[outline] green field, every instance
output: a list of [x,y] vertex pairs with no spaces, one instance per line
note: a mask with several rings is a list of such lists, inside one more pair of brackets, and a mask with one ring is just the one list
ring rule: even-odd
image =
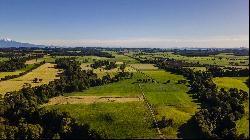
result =
[[[150,68],[151,70],[146,70],[141,72],[134,73],[134,77],[131,79],[123,80],[116,83],[113,83],[101,86],[93,87],[85,91],[81,92],[76,92],[64,95],[67,96],[122,96],[137,97],[142,95],[142,91],[139,87],[139,83],[137,83],[137,79],[147,78],[144,74],[145,73],[154,79],[161,82],[159,83],[151,83],[153,82],[145,83],[140,84],[147,98],[154,108],[156,113],[157,120],[161,120],[162,116],[166,116],[167,119],[173,119],[174,123],[172,127],[166,127],[161,130],[166,138],[178,138],[179,128],[187,122],[199,107],[186,92],[190,89],[184,84],[177,84],[177,80],[185,80],[184,76],[172,74],[170,72],[166,72],[162,70],[157,70],[155,67],[153,71],[151,65]],[[149,65],[142,64],[140,67],[143,67],[140,69],[145,69],[149,68]],[[164,84],[162,83],[170,79],[170,83]],[[68,109],[67,106],[63,106],[64,109]],[[121,131],[126,131],[125,129]],[[74,112],[72,108],[72,112]],[[146,108],[146,106],[143,107]]]
[[101,86],[92,87],[85,91],[81,92],[75,92],[67,94],[64,95],[71,96],[129,96],[134,97],[139,96],[141,95],[140,90],[138,86],[135,82],[137,78],[140,78],[144,75],[137,73],[135,73],[132,79],[127,79],[114,83],[108,84]]
[[[152,104],[158,114],[156,116],[159,121],[164,115],[167,119],[173,119],[174,123],[172,127],[167,127],[162,130],[166,137],[169,138],[178,138],[177,135],[180,127],[187,122],[196,111],[198,111],[199,105],[195,104],[193,100],[187,93],[189,89],[185,84],[177,84],[178,79],[179,80],[185,80],[184,76],[172,74],[170,72],[166,72],[161,70],[158,70],[154,71],[141,71],[157,81],[161,82],[159,83],[145,83],[141,84],[143,90],[150,103]],[[163,83],[168,80],[170,80],[170,83],[164,84]]]
[[213,82],[217,85],[219,89],[222,88],[228,89],[230,88],[234,88],[241,89],[247,92],[249,92],[249,89],[245,83],[248,78],[249,77],[217,77],[213,79]]
[[[186,80],[182,75],[178,75],[159,69],[151,64],[141,64],[127,56],[119,55],[114,52],[110,52],[117,58],[103,58],[107,60],[119,62],[127,62],[132,67],[140,71],[140,72],[133,71],[134,75],[132,79],[126,79],[118,82],[90,88],[82,92],[67,93],[63,96],[113,96],[136,97],[141,97],[143,92],[155,111],[156,118],[159,122],[164,115],[168,119],[173,119],[173,125],[161,129],[165,138],[180,138],[182,132],[180,130],[199,109],[199,104],[186,93],[189,91],[188,83],[182,84],[178,84],[178,80]],[[88,124],[102,135],[108,138],[157,138],[157,133],[155,129],[150,127],[152,124],[152,119],[148,111],[147,106],[141,102],[135,102],[131,103],[95,103],[87,105],[88,104],[74,104],[49,106],[49,108],[56,108],[61,110],[70,112],[79,122]],[[223,87],[227,89],[231,87],[235,87],[243,90],[248,91],[248,88],[244,82],[246,81],[247,77],[240,78],[238,77],[226,77],[222,78],[215,78],[213,79],[219,88]],[[173,56],[179,60],[182,60],[188,58],[193,62],[197,62],[211,64],[215,61],[217,61],[217,65],[225,66],[229,66],[229,61],[225,61],[219,62],[217,56],[201,57],[194,57],[192,58],[176,55],[169,53],[168,56]],[[246,113],[242,119],[237,122],[237,132],[249,135],[248,128],[248,107],[249,105],[247,101],[244,105],[246,110]],[[88,65],[99,59],[104,60],[100,57],[84,56],[82,57],[77,57],[77,59],[83,62],[88,58],[88,63],[82,63],[81,67],[86,70],[91,69]],[[106,72],[103,68],[94,69],[94,71],[100,77],[108,73],[111,75],[117,73],[116,68]],[[149,79],[147,78],[153,79],[158,82],[137,83],[138,79]],[[196,71],[203,71],[207,69],[204,67],[188,67]],[[108,116],[113,119],[111,123],[99,116]],[[138,118],[143,118],[150,121],[144,123]],[[229,55],[219,56],[218,57],[233,57]],[[192,137],[196,137],[194,132]],[[140,89],[139,84],[142,88],[142,90]],[[136,123],[133,125],[130,123]],[[155,57],[153,54],[152,58]]]
[[[250,77],[217,77],[213,79],[214,83],[218,86],[219,90],[221,88],[229,89],[230,88],[234,88],[241,89],[249,93],[249,89],[246,84],[245,81]],[[249,102],[248,100],[244,103],[245,113],[242,119],[238,120],[236,124],[237,131],[239,134],[243,133],[244,135],[249,137]]]
[[51,108],[69,112],[73,116],[77,119],[77,121],[81,123],[85,123],[89,124],[91,128],[95,130],[102,136],[106,138],[113,139],[118,138],[116,139],[135,138],[158,138],[156,134],[157,134],[155,129],[151,127],[152,121],[148,112],[143,102],[134,102],[132,103],[100,103],[88,105],[81,104],[69,105],[61,105],[51,106]]
[[222,66],[248,66],[249,62],[249,56],[234,56],[236,55],[222,53],[222,54],[208,56],[196,57],[190,57],[179,55],[174,54],[171,52],[158,53],[160,52],[156,53],[146,53],[142,55],[139,56],[142,57],[149,59],[153,59],[157,57],[170,58],[172,58],[178,60],[182,60],[188,62],[204,64],[208,64]]

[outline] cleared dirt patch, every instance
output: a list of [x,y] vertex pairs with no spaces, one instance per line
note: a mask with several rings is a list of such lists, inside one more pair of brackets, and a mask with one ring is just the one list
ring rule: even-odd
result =
[[122,64],[123,64],[123,62],[117,62],[114,64],[119,64],[117,65]]
[[[56,69],[54,68],[55,64],[47,63],[46,63],[35,69],[31,72],[27,73],[27,74],[17,78],[12,79],[5,81],[1,81],[0,84],[0,94],[4,94],[8,92],[20,90],[24,84],[24,83],[28,83],[31,84],[32,87],[37,86],[39,86],[43,84],[47,84],[55,79],[59,79],[59,77],[57,77],[58,72],[59,74],[59,69]],[[35,78],[42,79],[42,81],[38,83],[33,83],[33,79]]]
[[129,65],[137,69],[144,70],[155,70],[159,69],[152,64],[131,64]]
[[115,96],[59,96],[57,97],[51,98],[47,104],[44,105],[50,105],[67,104],[91,104],[101,102],[109,103],[116,102],[122,103],[124,102],[141,101],[142,101],[142,99],[138,97],[133,97]]

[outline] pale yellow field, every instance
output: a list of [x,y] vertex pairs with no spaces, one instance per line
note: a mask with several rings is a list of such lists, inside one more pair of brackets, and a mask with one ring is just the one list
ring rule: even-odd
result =
[[91,70],[93,68],[90,67],[91,63],[82,63],[80,67],[83,69],[81,70]]
[[[121,71],[118,66],[118,68],[116,68],[109,70],[105,70],[104,68],[100,68],[94,69],[90,67],[91,63],[82,63],[81,66],[82,69],[85,70],[89,70],[93,69],[93,72],[97,74],[98,76],[98,78],[100,78],[107,74],[109,74],[112,76],[110,77],[114,76],[114,74]],[[126,72],[136,72],[136,70],[130,66],[126,66],[125,71]]]
[[137,69],[144,70],[154,70],[159,69],[152,64],[131,64],[129,65]]
[[36,60],[36,59],[29,60],[24,63],[26,64],[33,64],[41,62],[45,59],[42,58],[40,58]]
[[[20,77],[13,79],[12,79],[5,81],[1,81],[0,84],[0,94],[5,94],[6,92],[17,91],[21,89],[24,84],[24,83],[28,83],[32,85],[32,87],[37,86],[44,84],[48,84],[49,82],[54,80],[60,78],[55,76],[59,73],[59,69],[56,69],[54,68],[55,64],[47,63],[45,63],[45,64],[41,66],[29,73]],[[42,82],[38,83],[34,83],[31,81],[35,78],[42,79]]]
[[[115,75],[115,73],[121,72],[122,71],[118,68],[120,67],[109,70],[105,70],[104,68],[98,68],[93,70],[93,72],[97,74],[99,78],[103,77],[104,75],[109,74],[111,75],[111,77]],[[136,72],[136,70],[129,66],[128,65],[125,69],[125,72]]]

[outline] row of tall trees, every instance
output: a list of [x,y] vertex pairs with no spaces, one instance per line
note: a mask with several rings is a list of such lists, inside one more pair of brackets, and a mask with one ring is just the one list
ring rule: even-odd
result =
[[41,56],[39,55],[35,56],[31,56],[19,57],[11,57],[10,60],[6,61],[0,62],[0,72],[12,72],[26,67],[25,61],[26,62],[27,60],[36,59],[44,56],[42,54]]
[[46,52],[50,54],[53,56],[97,56],[102,57],[113,58],[115,57],[111,54],[110,53],[101,51],[94,48],[82,48],[76,49],[72,48],[72,49],[67,48],[63,49],[59,48],[61,49],[57,48],[59,49],[54,49],[51,51]]
[[8,72],[15,71],[19,69],[21,69],[25,67],[26,58],[11,58],[10,60],[6,61],[0,62],[0,72]]
[[195,123],[198,127],[203,136],[207,138],[245,138],[243,134],[239,135],[236,132],[236,121],[242,118],[243,114],[245,113],[243,103],[244,101],[248,100],[248,93],[242,90],[239,90],[235,88],[231,88],[230,90],[224,90],[223,88],[218,91],[217,86],[213,83],[211,73],[201,72],[196,72],[190,81],[191,89],[189,92],[195,96],[202,104],[202,109],[194,115],[194,119]]
[[222,76],[227,77],[245,77],[249,76],[249,69],[247,68],[244,69],[232,67],[221,68],[217,66],[211,66],[207,68],[208,71],[212,73],[213,76],[218,77],[224,77]]
[[34,66],[30,69],[26,71],[22,72],[17,75],[8,75],[0,79],[0,81],[8,80],[11,79],[19,77],[24,75],[28,73],[42,65],[45,64],[45,61],[42,61],[42,62],[34,64]]
[[117,67],[116,63],[115,65],[116,62],[105,60],[98,60],[96,61],[92,64],[90,66],[95,69],[99,68],[103,66],[105,66],[105,68],[103,69],[109,70]]

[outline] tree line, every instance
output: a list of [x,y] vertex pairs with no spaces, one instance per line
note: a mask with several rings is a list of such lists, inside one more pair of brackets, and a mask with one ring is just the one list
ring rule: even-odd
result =
[[249,69],[247,68],[243,69],[232,67],[221,68],[217,66],[211,66],[207,68],[207,71],[211,72],[214,77],[224,77],[222,76],[227,77],[249,77]]
[[211,79],[216,75],[210,72],[200,72],[202,71],[195,72],[190,69],[168,65],[164,61],[160,61],[155,64],[160,68],[178,74],[184,75],[189,81],[191,89],[190,89],[189,93],[193,95],[193,97],[198,99],[201,104],[201,108],[192,118],[193,125],[195,125],[197,129],[195,133],[199,132],[200,136],[203,138],[232,138],[236,139],[241,138],[246,138],[243,134],[238,135],[236,132],[236,121],[242,118],[243,114],[245,113],[243,103],[244,101],[248,100],[248,93],[242,90],[239,90],[235,88],[232,88],[228,90],[222,89],[218,90],[216,86]]
[[101,51],[94,48],[77,48],[79,49],[75,48],[57,48],[53,49],[49,51],[46,52],[53,56],[96,56],[109,58],[113,58],[115,57],[111,54],[110,53]]
[[0,79],[0,81],[3,81],[16,78],[24,75],[28,73],[42,65],[45,64],[45,61],[42,61],[42,62],[34,64],[34,66],[30,69],[26,71],[22,72],[17,75],[8,75]]
[[95,69],[99,68],[103,66],[105,66],[105,68],[103,69],[109,70],[117,67],[116,62],[114,62],[106,60],[98,60],[96,61],[92,64],[90,66]]
[[[71,117],[68,113],[55,110],[47,110],[39,106],[42,104],[48,102],[49,98],[69,93],[75,91],[81,91],[88,88],[92,86],[97,86],[102,84],[109,83],[112,78],[104,78],[100,80],[97,76],[93,71],[86,71],[81,70],[80,63],[74,59],[70,58],[61,58],[56,60],[57,68],[62,69],[64,71],[60,74],[60,78],[50,82],[48,85],[43,85],[35,87],[31,87],[31,85],[27,84],[19,91],[10,92],[5,94],[3,98],[0,98],[0,139],[8,139],[6,138],[14,139],[29,139],[52,138],[64,138],[99,139],[100,137],[96,132],[90,129],[88,125],[84,124],[78,124],[75,119]],[[128,73],[119,72],[115,77],[117,81],[123,78],[129,78],[131,75]]]
[[11,60],[0,62],[0,72],[12,72],[26,67],[25,61],[26,62],[28,60],[35,59],[36,57],[36,59],[44,56],[42,54],[41,56],[39,55],[35,56],[21,57],[13,57],[9,59]]

